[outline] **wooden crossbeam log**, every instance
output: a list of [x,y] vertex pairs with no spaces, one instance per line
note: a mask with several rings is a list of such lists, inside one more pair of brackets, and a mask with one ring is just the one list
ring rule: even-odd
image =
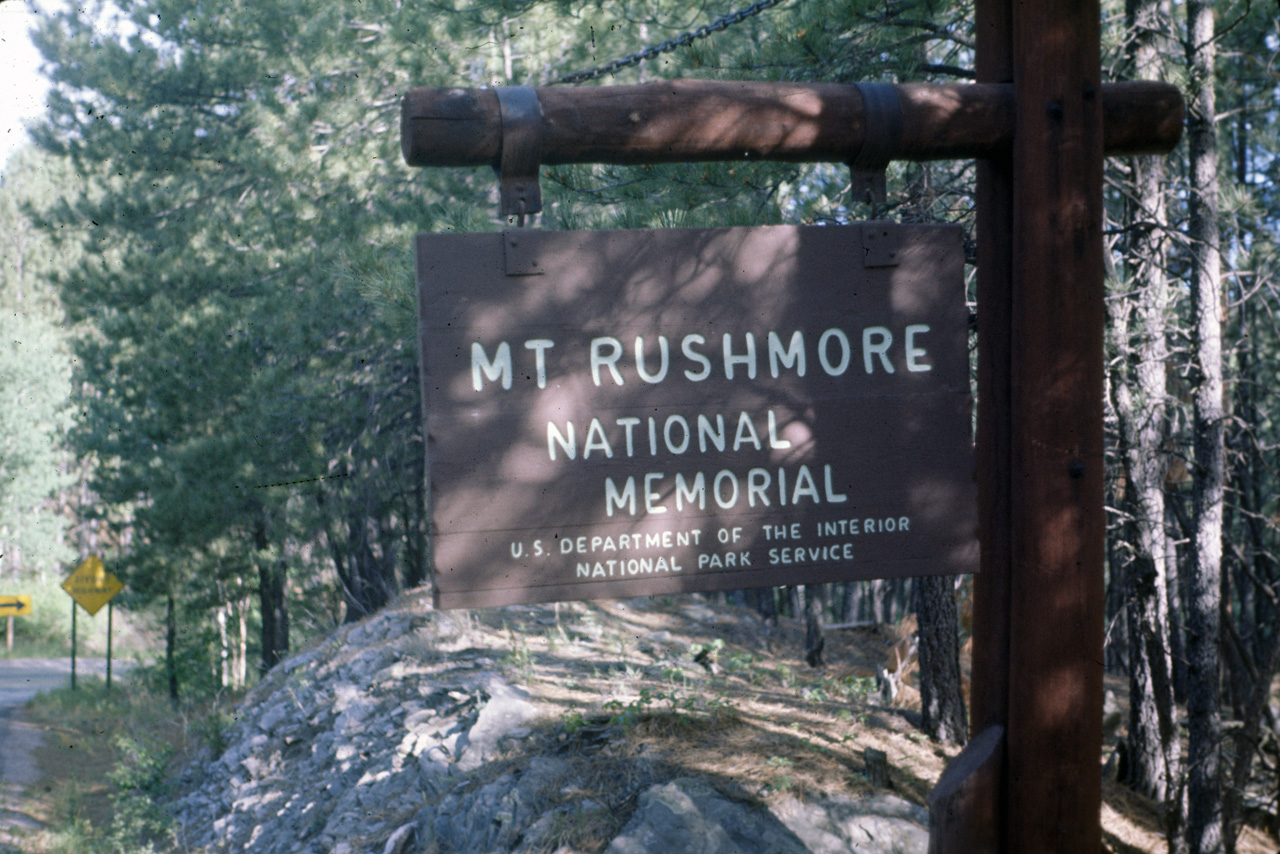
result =
[[[542,111],[541,164],[549,165],[576,163],[643,164],[673,162],[769,160],[796,162],[853,162],[867,137],[868,117],[865,100],[857,84],[738,82],[675,80],[636,85],[535,89]],[[901,133],[891,159],[918,161],[989,157],[1011,149],[1016,119],[1013,84],[894,84],[901,108]],[[402,151],[411,166],[497,166],[502,152],[502,123],[497,93],[493,88],[412,88],[402,100]],[[1182,132],[1184,104],[1176,87],[1160,82],[1128,82],[1101,85],[1105,153],[1121,155],[1168,152],[1177,144]]]

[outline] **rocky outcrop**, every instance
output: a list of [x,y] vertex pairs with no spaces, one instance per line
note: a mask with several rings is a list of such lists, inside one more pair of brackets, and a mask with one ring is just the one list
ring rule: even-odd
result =
[[[751,799],[725,793],[710,781],[684,775],[663,779],[662,763],[620,767],[609,804],[578,793],[591,791],[574,756],[587,748],[568,741],[555,710],[511,680],[491,648],[469,646],[464,617],[402,607],[343,630],[321,646],[283,662],[246,698],[233,725],[217,739],[226,749],[186,766],[172,810],[184,844],[192,851],[267,854],[390,854],[607,851],[612,854],[693,852],[783,854],[807,852],[923,852],[927,846],[924,810],[894,796]],[[599,728],[584,727],[577,736],[602,742]]]

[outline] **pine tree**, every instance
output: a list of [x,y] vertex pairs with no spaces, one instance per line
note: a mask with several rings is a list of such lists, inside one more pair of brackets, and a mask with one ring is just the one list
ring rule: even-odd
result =
[[1222,369],[1220,242],[1219,237],[1215,78],[1216,47],[1213,5],[1194,0],[1187,5],[1187,58],[1190,77],[1187,130],[1190,174],[1188,232],[1192,265],[1190,280],[1193,326],[1191,337],[1194,404],[1192,427],[1194,446],[1193,524],[1193,556],[1188,589],[1188,653],[1190,677],[1187,717],[1189,730],[1187,843],[1191,854],[1214,854],[1224,850],[1220,766],[1220,599],[1225,465]]
[[0,325],[0,578],[49,571],[71,557],[65,545],[66,519],[56,511],[56,498],[70,483],[64,440],[72,422],[72,364],[59,303],[48,277],[74,255],[61,257],[56,238],[41,231],[31,216],[54,202],[54,185],[63,170],[29,149],[12,156],[0,181]]

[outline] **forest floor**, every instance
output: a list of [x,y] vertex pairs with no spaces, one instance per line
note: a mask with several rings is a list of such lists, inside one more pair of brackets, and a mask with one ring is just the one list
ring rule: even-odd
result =
[[[827,631],[826,666],[813,670],[802,661],[804,623],[783,618],[777,627],[766,627],[751,611],[705,602],[699,597],[658,598],[465,612],[469,645],[490,655],[543,705],[560,710],[560,727],[603,728],[602,722],[629,714],[636,720],[626,735],[637,751],[678,755],[683,768],[719,779],[731,779],[753,795],[868,791],[871,785],[861,773],[868,747],[887,753],[893,792],[921,805],[956,749],[939,746],[918,732],[918,696],[911,679],[890,703],[876,689],[874,673],[892,657],[909,627],[873,626]],[[59,832],[31,835],[14,849],[28,854],[95,849],[67,844],[67,838],[99,839],[112,820],[115,771],[128,744],[144,734],[171,743],[176,757],[206,736],[195,711],[173,716],[164,703],[118,692],[112,702],[82,702],[103,686],[90,684],[80,691],[81,700],[55,699],[28,707],[25,719],[44,731],[44,745],[35,752],[42,780],[28,791],[28,812]],[[1152,803],[1106,778],[1102,821],[1107,852],[1163,852],[1158,813]],[[1240,854],[1276,853],[1276,841],[1251,827],[1241,839]],[[679,662],[658,657],[658,646],[686,650]],[[1124,681],[1108,679],[1108,688],[1123,705]],[[1108,760],[1122,728],[1111,737],[1100,761]]]

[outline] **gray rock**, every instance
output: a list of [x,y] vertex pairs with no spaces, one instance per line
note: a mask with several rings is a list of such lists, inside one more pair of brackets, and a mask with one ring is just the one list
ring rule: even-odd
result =
[[484,691],[490,698],[481,710],[474,725],[457,742],[453,748],[454,754],[459,757],[458,768],[463,771],[474,770],[497,753],[501,740],[523,729],[525,725],[538,717],[537,707],[527,700],[528,693],[512,686],[500,677],[488,673],[484,679]]
[[[556,847],[556,834],[586,822],[591,829],[615,826],[606,806],[577,792],[599,784],[573,778],[577,763],[541,754],[495,779],[484,763],[520,755],[501,753],[532,734],[541,710],[526,693],[492,672],[492,662],[477,653],[462,621],[429,611],[425,615],[383,614],[346,631],[272,672],[247,698],[226,738],[227,749],[216,759],[205,756],[180,776],[184,791],[171,805],[183,849],[218,854],[326,854],[343,849],[353,854],[436,854],[453,851],[480,854],[541,854]],[[630,824],[613,840],[609,854],[797,854],[804,851],[879,854],[925,850],[925,811],[891,795],[775,802],[769,808],[728,798],[703,781],[679,779],[644,790]],[[654,632],[644,640],[665,646],[676,642],[670,633]],[[655,768],[618,770],[649,780]],[[629,785],[617,800],[637,791]],[[572,854],[563,844],[556,854]]]
[[294,656],[284,661],[281,665],[285,673],[290,673],[299,668],[305,667],[316,661],[320,653],[320,648],[314,648]]
[[383,854],[408,854],[412,847],[417,842],[417,823],[409,823],[398,828],[388,839],[383,850]]
[[608,847],[606,854],[650,854],[654,852],[680,852],[684,854],[806,854],[807,849],[798,837],[767,810],[728,799],[707,783],[689,778],[677,778],[669,783],[653,786],[641,795],[639,805],[630,822]]
[[259,719],[258,726],[263,733],[270,733],[274,730],[283,722],[291,718],[291,713],[297,710],[284,702],[268,707]]
[[[548,757],[535,757],[520,775],[506,774],[474,792],[465,781],[442,799],[437,807],[424,809],[417,819],[420,832],[420,851],[435,851],[431,844],[437,845],[441,851],[480,852],[512,851],[519,837],[526,848],[531,841],[528,830],[546,811],[543,806],[558,788],[568,766],[564,761]],[[543,834],[552,825],[544,824],[540,829]]]

